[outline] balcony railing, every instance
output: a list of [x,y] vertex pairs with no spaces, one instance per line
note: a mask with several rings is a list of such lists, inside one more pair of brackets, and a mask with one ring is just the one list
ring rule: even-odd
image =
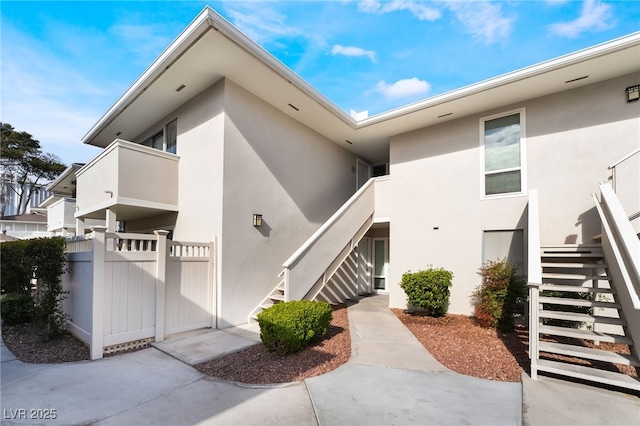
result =
[[101,153],[77,172],[77,218],[104,218],[104,210],[111,209],[118,214],[118,220],[127,220],[164,212],[178,211],[178,178],[179,156],[123,140],[117,139]]

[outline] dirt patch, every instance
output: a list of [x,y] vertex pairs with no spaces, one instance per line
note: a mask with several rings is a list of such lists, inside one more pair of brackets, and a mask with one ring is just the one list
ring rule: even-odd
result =
[[44,332],[32,324],[21,324],[23,325],[9,326],[3,325],[2,330],[3,340],[6,346],[14,355],[18,360],[29,363],[55,363],[70,362],[88,360],[90,355],[88,347],[82,342],[69,333],[66,333],[55,339],[46,341]]

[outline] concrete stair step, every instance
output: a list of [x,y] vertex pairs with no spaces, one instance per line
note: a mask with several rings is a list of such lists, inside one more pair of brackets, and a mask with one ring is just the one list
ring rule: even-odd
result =
[[580,329],[565,327],[545,325],[539,325],[538,330],[539,334],[554,336],[574,338],[595,341],[628,345],[630,346],[634,345],[632,339],[626,336]]
[[582,281],[589,280],[594,280],[611,281],[610,277],[606,275],[595,275],[577,274],[557,273],[545,272],[541,274],[543,279],[552,280],[578,280]]
[[571,269],[569,268],[584,269],[607,268],[609,265],[602,263],[596,263],[574,262],[544,262],[540,265],[544,268],[563,268]]
[[568,258],[589,259],[587,258],[594,259],[603,259],[603,253],[594,253],[572,252],[542,252],[540,256],[544,259],[555,258]]
[[557,311],[539,310],[539,317],[541,318],[556,319],[586,323],[597,324],[605,324],[626,326],[626,321],[619,318],[614,318],[590,315],[588,314],[568,312]]
[[596,288],[577,285],[557,285],[546,283],[544,283],[538,288],[542,291],[553,291],[566,292],[589,293],[601,293],[614,294],[615,290],[611,288]]
[[617,364],[627,365],[640,366],[640,360],[631,355],[624,354],[620,354],[613,352],[594,348],[551,342],[540,341],[539,344],[539,351],[544,352],[558,354],[573,357],[606,362]]
[[545,245],[541,245],[541,249],[544,250],[552,249],[557,250],[602,250],[602,244],[555,244],[557,245],[551,244],[547,244]]
[[601,370],[593,368],[564,363],[555,361],[545,360],[538,360],[537,370],[546,372],[604,384],[626,389],[640,391],[640,380],[624,374]]
[[591,307],[604,308],[621,309],[621,304],[613,302],[593,301],[588,300],[571,298],[555,297],[539,296],[539,302],[542,303],[558,305],[567,306],[574,306]]

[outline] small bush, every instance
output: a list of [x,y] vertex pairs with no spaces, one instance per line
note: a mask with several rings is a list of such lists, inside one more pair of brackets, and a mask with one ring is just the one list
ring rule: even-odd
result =
[[34,309],[34,304],[31,296],[25,294],[13,293],[5,296],[0,303],[0,312],[4,325],[17,325],[31,322]]
[[258,321],[260,328],[260,336],[266,348],[270,351],[283,355],[297,352],[311,343],[324,337],[329,327],[332,317],[332,308],[328,303],[302,300],[279,303],[261,312],[258,316]]
[[427,314],[436,317],[444,315],[447,311],[449,306],[450,288],[452,284],[453,273],[441,268],[435,269],[431,269],[419,271],[414,273],[410,272],[403,274],[400,286],[405,292],[408,298],[408,303],[414,306],[425,310]]
[[522,276],[517,275],[517,266],[504,259],[500,261],[486,261],[477,273],[483,278],[481,283],[472,294],[472,303],[475,308],[476,322],[485,327],[496,327],[505,331],[514,330],[513,314],[519,302],[526,297],[526,279]]

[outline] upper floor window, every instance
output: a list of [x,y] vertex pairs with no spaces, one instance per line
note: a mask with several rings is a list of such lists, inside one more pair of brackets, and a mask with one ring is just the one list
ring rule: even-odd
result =
[[524,192],[524,175],[523,171],[524,163],[524,111],[513,113],[497,117],[490,117],[481,120],[482,129],[481,133],[483,158],[483,196],[491,196],[511,194],[519,194]]
[[163,150],[164,131],[161,131],[156,134],[142,142],[142,145],[154,148],[159,150]]
[[160,131],[149,138],[148,138],[141,143],[142,145],[150,147],[175,154],[177,150],[177,119],[169,123]]

